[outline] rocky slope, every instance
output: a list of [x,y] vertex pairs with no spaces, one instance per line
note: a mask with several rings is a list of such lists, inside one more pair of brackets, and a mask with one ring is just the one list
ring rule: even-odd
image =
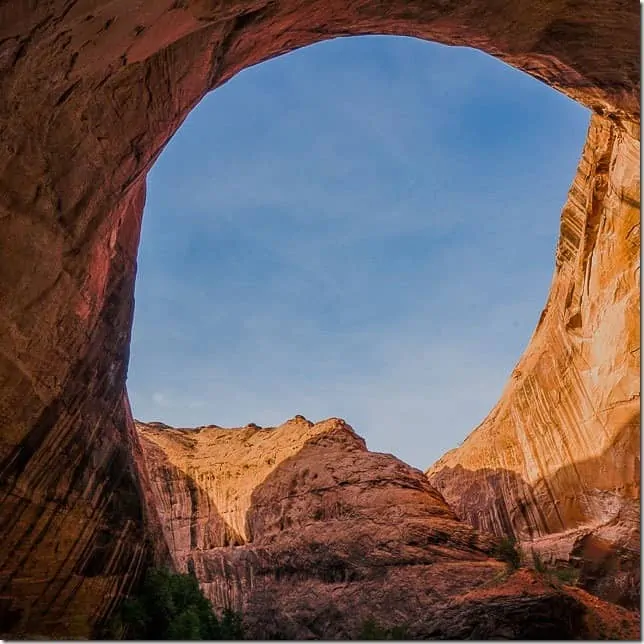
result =
[[[138,575],[142,562],[164,550],[141,466],[140,443],[130,420],[125,387],[138,239],[145,195],[145,176],[160,151],[203,95],[246,67],[301,46],[338,36],[371,33],[399,34],[479,48],[540,79],[593,109],[602,128],[614,128],[614,156],[624,176],[640,171],[628,135],[640,121],[639,9],[637,3],[615,0],[498,3],[492,0],[426,2],[351,0],[233,0],[227,3],[198,0],[55,0],[29,3],[0,0],[0,405],[0,543],[7,544],[0,567],[0,632],[86,637]],[[579,300],[591,311],[599,304],[621,316],[621,249],[614,264],[604,264],[606,291]],[[586,355],[591,369],[622,360],[625,344],[611,334]],[[609,249],[616,235],[611,227],[599,229],[594,246]],[[605,410],[601,390],[590,388],[590,406]],[[592,198],[600,185],[580,185],[579,201]],[[594,425],[589,442],[604,441],[601,426]],[[627,237],[639,247],[639,236]],[[574,453],[566,463],[578,462]]]
[[384,628],[404,625],[410,637],[423,638],[637,637],[639,616],[595,600],[581,591],[560,587],[525,571],[510,574],[506,564],[493,557],[498,541],[458,520],[421,472],[388,455],[369,453],[363,440],[343,421],[333,419],[315,424],[298,417],[277,428],[224,429],[212,426],[183,431],[156,424],[138,424],[153,493],[177,569],[194,571],[204,591],[219,611],[228,606],[243,613],[249,635],[259,639],[274,635],[295,639],[356,637],[367,620],[373,617]]
[[451,451],[427,471],[429,479],[461,517],[476,526],[500,534],[514,534],[528,551],[535,549],[545,559],[574,560],[582,566],[582,581],[588,588],[610,600],[639,607],[640,531],[640,221],[639,128],[627,133],[594,116],[576,177],[563,210],[554,276],[548,301],[527,349],[515,369],[497,406],[459,448]]

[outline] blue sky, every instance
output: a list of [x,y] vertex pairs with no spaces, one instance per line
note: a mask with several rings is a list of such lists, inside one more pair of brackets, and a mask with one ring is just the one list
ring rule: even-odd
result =
[[149,175],[137,280],[135,317],[128,384],[135,417],[184,427],[203,424],[272,426],[300,413],[314,421],[333,416],[345,418],[375,451],[390,452],[422,470],[461,442],[492,408],[539,319],[551,280],[559,217],[580,156],[590,112],[552,89],[480,52],[397,37],[356,37],[316,44],[246,70],[201,101],[168,145]]

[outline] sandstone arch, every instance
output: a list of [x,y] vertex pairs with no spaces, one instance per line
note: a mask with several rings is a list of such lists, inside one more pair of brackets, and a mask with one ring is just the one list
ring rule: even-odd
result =
[[[0,543],[4,543],[0,579],[0,623],[6,632],[84,634],[109,610],[111,599],[129,586],[153,545],[153,513],[146,505],[146,479],[124,389],[132,311],[137,244],[145,191],[145,174],[170,136],[201,97],[245,67],[301,46],[341,35],[376,33],[399,34],[479,48],[539,78],[595,111],[587,148],[562,223],[556,294],[540,325],[551,334],[583,338],[593,332],[627,339],[592,348],[584,355],[601,380],[611,365],[619,364],[619,384],[612,381],[589,394],[591,415],[606,403],[617,409],[631,395],[639,363],[639,338],[636,332],[639,236],[639,9],[631,0],[499,4],[496,0],[416,2],[401,0],[353,1],[242,0],[232,3],[207,0],[124,1],[58,0],[44,4],[0,2],[0,425]],[[571,361],[546,358],[551,366],[536,371],[555,375]],[[588,269],[605,278],[589,289]],[[610,397],[618,384],[625,393]],[[592,152],[601,139],[603,154]]]

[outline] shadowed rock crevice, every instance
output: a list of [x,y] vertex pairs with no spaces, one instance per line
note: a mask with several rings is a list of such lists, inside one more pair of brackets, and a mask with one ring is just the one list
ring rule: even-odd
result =
[[[460,465],[434,470],[429,478],[433,486],[445,494],[458,517],[479,529],[501,536],[510,535],[519,540],[529,564],[532,550],[546,562],[571,564],[580,570],[579,582],[582,587],[606,599],[636,610],[640,604],[640,537],[639,514],[639,423],[634,419],[623,427],[611,446],[598,457],[561,468],[548,477],[530,484],[513,471],[487,468],[470,471]],[[630,485],[614,490],[609,473],[617,460],[623,462],[625,453],[631,456],[628,472],[619,472],[620,477],[626,475]],[[603,487],[595,487],[598,472],[604,472]],[[554,496],[552,489],[566,490],[565,496]],[[454,492],[454,482],[458,482],[458,493]]]

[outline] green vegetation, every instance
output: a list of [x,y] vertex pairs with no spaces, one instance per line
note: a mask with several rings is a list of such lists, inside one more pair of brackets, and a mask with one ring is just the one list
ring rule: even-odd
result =
[[391,640],[398,641],[411,639],[404,626],[397,626],[387,629],[380,626],[377,623],[373,618],[369,618],[363,623],[361,631],[357,638],[359,640],[377,640],[381,641],[386,640]]
[[234,640],[243,638],[241,617],[232,611],[225,611],[220,620],[215,614],[210,603],[202,593],[196,578],[189,574],[176,574],[166,569],[157,568],[149,570],[138,593],[124,600],[118,612],[110,621],[107,627],[106,638],[113,639],[146,640],[150,639],[169,640]]
[[500,541],[495,553],[498,558],[508,563],[512,569],[518,569],[521,564],[521,554],[515,539],[512,537],[503,537]]
[[572,567],[568,567],[564,568],[557,568],[551,571],[554,576],[562,583],[566,585],[577,585],[579,578],[580,574],[580,570],[576,568]]
[[540,573],[544,573],[548,570],[542,559],[539,553],[533,550],[532,554],[534,569]]
[[550,567],[544,562],[538,552],[532,551],[533,564],[535,571],[547,577],[551,583],[556,582],[567,585],[576,585],[578,581],[580,573],[579,569],[571,566],[561,567]]
[[[203,594],[194,575],[190,574],[177,574],[162,568],[153,568],[148,571],[137,593],[127,598],[101,634],[101,639],[154,640],[239,640],[244,638],[242,619],[240,615],[230,610],[226,611],[218,618],[209,602]],[[377,641],[392,640],[396,641],[412,639],[405,625],[386,628],[377,623],[375,619],[369,618],[363,622],[361,630],[355,639]],[[555,582],[572,585],[576,584],[579,573],[577,569],[570,567],[549,568],[542,560],[539,554],[533,551],[532,558],[535,570]],[[521,554],[514,540],[506,538],[500,541],[496,553],[498,557],[509,564],[505,574],[510,574],[521,565]],[[276,640],[284,639],[278,626],[266,639]]]

